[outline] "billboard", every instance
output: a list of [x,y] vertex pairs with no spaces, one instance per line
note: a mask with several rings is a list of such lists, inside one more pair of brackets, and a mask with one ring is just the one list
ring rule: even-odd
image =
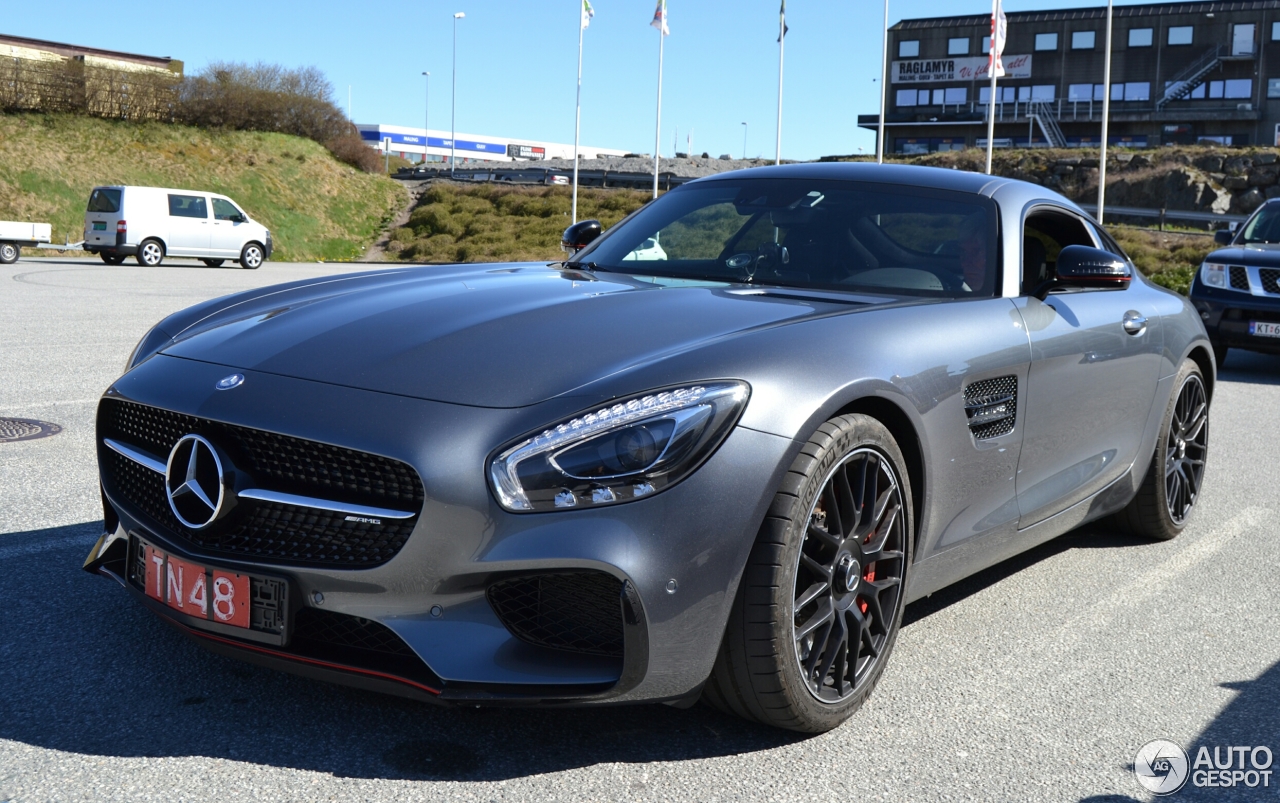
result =
[[546,158],[546,151],[544,147],[527,145],[509,144],[507,147],[507,155],[513,158],[529,160],[542,160]]
[[[989,59],[986,55],[974,57],[934,59],[921,59],[892,61],[891,70],[891,83],[921,83],[990,80],[987,70]],[[1032,55],[1004,55],[1003,60],[1006,73],[1005,79],[1031,78]]]

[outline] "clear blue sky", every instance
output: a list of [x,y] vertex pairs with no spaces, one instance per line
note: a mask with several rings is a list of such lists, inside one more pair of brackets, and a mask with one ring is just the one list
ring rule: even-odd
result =
[[[115,0],[110,3],[62,0],[53,8],[37,3],[7,3],[1,33],[182,59],[191,73],[213,60],[267,61],[290,66],[316,65],[332,80],[338,104],[345,108],[350,85],[355,122],[422,126],[425,69],[431,72],[431,128],[449,129],[452,13],[461,10],[468,16],[458,23],[457,128],[470,133],[572,142],[577,46],[578,0],[383,0],[374,3],[322,0],[304,4],[223,0],[216,3],[163,3],[152,0]],[[669,156],[677,126],[681,151],[692,128],[695,152],[742,154],[744,121],[748,122],[747,155],[774,155],[776,117],[778,0],[669,0],[671,34],[666,40],[662,149]],[[881,55],[882,4],[876,0],[793,0],[788,4],[783,125],[783,158],[805,159],[874,149],[874,135],[856,128],[857,115],[878,111],[878,74]],[[590,145],[653,152],[658,33],[649,26],[654,0],[593,0],[597,15],[585,35],[582,140]],[[990,13],[989,1],[890,0],[890,19]],[[1098,6],[1098,2],[1010,0],[1005,11]]]

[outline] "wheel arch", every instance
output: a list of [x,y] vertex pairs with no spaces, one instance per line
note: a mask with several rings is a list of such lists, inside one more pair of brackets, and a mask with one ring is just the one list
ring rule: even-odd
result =
[[1216,380],[1216,370],[1214,361],[1208,345],[1202,343],[1198,343],[1190,349],[1186,356],[1196,362],[1204,378],[1206,387],[1206,394],[1210,403],[1212,402]]
[[888,429],[903,454],[910,484],[914,525],[913,542],[913,561],[918,552],[927,480],[924,457],[924,447],[916,424],[908,413],[894,400],[878,395],[867,395],[847,402],[837,411],[826,418],[849,414],[863,414],[876,419]]

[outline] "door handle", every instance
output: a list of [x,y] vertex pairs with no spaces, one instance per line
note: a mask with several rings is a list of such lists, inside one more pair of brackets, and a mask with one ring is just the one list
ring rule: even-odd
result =
[[1126,333],[1136,336],[1142,334],[1145,330],[1148,320],[1147,318],[1137,311],[1131,310],[1126,312],[1122,320],[1122,326]]

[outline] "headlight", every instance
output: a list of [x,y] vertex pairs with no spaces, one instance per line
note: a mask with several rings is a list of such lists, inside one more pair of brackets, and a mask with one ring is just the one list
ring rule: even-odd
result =
[[687,386],[636,397],[565,421],[502,451],[489,465],[489,474],[497,499],[505,509],[516,512],[541,511],[616,504],[650,496],[690,475],[719,445],[736,422],[749,396],[746,383],[726,381]]
[[152,327],[140,340],[131,353],[124,369],[126,373],[140,363],[151,357],[172,339],[158,327]]
[[1211,263],[1206,262],[1202,264],[1201,271],[1201,279],[1204,284],[1211,287],[1224,288],[1228,287],[1227,272],[1227,265]]

